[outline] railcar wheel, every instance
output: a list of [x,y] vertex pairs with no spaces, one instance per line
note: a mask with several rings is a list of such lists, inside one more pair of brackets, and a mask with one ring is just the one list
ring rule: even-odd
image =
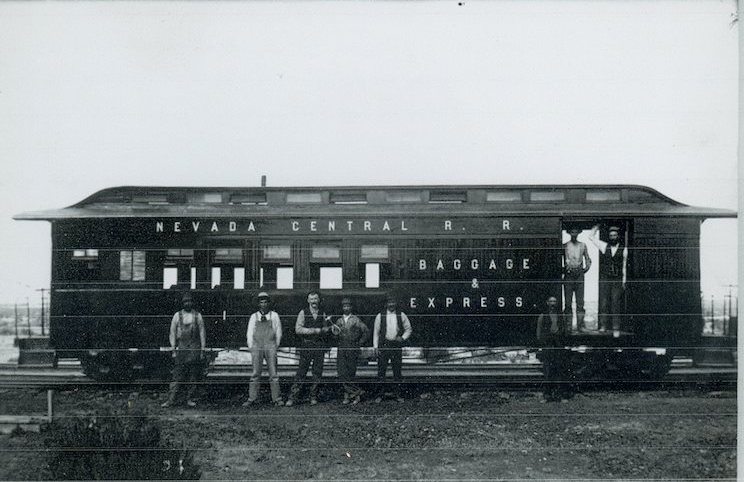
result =
[[146,356],[142,359],[142,367],[140,375],[143,379],[162,381],[170,381],[174,364],[173,359],[168,352],[167,356],[158,354],[154,355],[151,354]]
[[95,355],[87,354],[81,357],[80,360],[83,371],[86,375],[98,382],[110,382],[129,381],[133,379],[133,372],[131,362],[128,356],[124,356],[112,353],[104,352]]
[[672,357],[668,355],[660,355],[662,356],[657,356],[641,367],[640,373],[643,378],[650,380],[661,380],[669,371],[671,369]]

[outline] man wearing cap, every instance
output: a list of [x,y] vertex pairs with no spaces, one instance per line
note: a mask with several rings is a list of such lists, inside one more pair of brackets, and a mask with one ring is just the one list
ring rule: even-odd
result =
[[160,406],[169,407],[177,404],[179,391],[183,384],[188,383],[187,404],[190,408],[196,406],[194,395],[204,369],[204,351],[206,343],[205,325],[201,314],[193,308],[192,297],[190,293],[185,293],[182,298],[182,309],[175,313],[171,321],[169,340],[175,362],[168,400]]
[[268,370],[272,401],[276,406],[282,406],[283,402],[281,398],[279,379],[277,371],[277,349],[281,342],[282,330],[279,316],[275,311],[269,310],[270,299],[268,293],[262,292],[258,294],[259,311],[252,314],[248,324],[246,337],[247,345],[251,352],[252,366],[252,373],[249,385],[249,399],[242,405],[246,407],[252,405],[258,398],[260,380],[263,362],[265,359]]
[[343,387],[343,404],[358,404],[364,391],[358,385],[354,383],[361,346],[368,337],[369,329],[356,315],[352,314],[352,303],[350,298],[344,297],[342,301],[342,315],[335,324],[332,331],[338,337],[337,368],[339,380]]
[[602,289],[600,289],[599,311],[600,331],[607,331],[609,318],[612,322],[612,328],[617,336],[621,327],[620,314],[624,311],[623,296],[627,279],[627,262],[628,254],[627,247],[623,246],[620,240],[619,228],[615,226],[609,227],[609,243],[596,238],[599,226],[594,226],[589,239],[597,246],[601,254],[600,270],[599,275]]
[[564,279],[565,313],[570,316],[568,322],[571,323],[572,307],[572,302],[575,294],[576,306],[577,331],[582,331],[584,327],[584,276],[591,266],[591,262],[586,245],[577,239],[581,231],[576,228],[572,228],[567,231],[570,236],[570,240],[564,244]]
[[300,337],[299,356],[299,363],[294,382],[291,388],[289,398],[286,405],[291,406],[298,402],[310,365],[312,365],[312,383],[310,389],[310,405],[318,404],[318,397],[319,387],[322,375],[325,353],[331,347],[328,338],[331,328],[330,318],[320,311],[320,294],[316,291],[311,291],[307,296],[308,307],[298,313],[295,329],[295,333]]
[[385,379],[388,363],[392,364],[393,378],[394,382],[393,386],[395,398],[400,402],[404,401],[400,393],[402,378],[402,347],[412,334],[412,326],[406,314],[401,311],[397,310],[397,299],[392,295],[387,295],[385,312],[377,314],[374,324],[373,333],[373,346],[378,355],[378,381],[380,385],[380,390],[375,402],[380,403],[385,393]]

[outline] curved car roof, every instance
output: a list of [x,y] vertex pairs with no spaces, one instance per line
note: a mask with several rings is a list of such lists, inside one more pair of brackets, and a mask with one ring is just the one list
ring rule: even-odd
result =
[[65,208],[23,213],[13,216],[17,220],[42,220],[53,221],[83,219],[126,218],[210,218],[312,216],[374,216],[455,215],[474,216],[546,216],[579,217],[589,216],[618,217],[648,216],[669,217],[728,218],[738,216],[733,210],[689,206],[676,201],[651,188],[637,185],[475,185],[421,186],[258,187],[193,187],[125,186],[104,189],[73,205]]

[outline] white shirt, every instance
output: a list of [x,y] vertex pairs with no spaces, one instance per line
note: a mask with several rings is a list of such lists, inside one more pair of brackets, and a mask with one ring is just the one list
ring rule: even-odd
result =
[[[402,312],[398,312],[398,314],[401,318],[401,322],[403,330],[402,334],[398,333],[398,327],[395,312],[386,311],[386,320],[385,318],[386,327],[385,340],[395,340],[399,335],[404,341],[411,337],[412,331],[412,326],[406,314]],[[375,319],[373,334],[373,347],[378,348],[379,346],[379,338],[381,330],[381,318],[379,313]]]

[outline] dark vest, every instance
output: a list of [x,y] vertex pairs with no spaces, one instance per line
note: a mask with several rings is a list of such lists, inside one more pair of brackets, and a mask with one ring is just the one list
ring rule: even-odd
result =
[[623,256],[624,246],[620,243],[614,257],[612,253],[609,243],[604,254],[600,255],[602,259],[600,265],[601,268],[600,273],[604,279],[622,280],[623,266]]
[[[387,329],[387,324],[386,319],[387,315],[387,311],[380,313],[380,338],[379,338],[381,345],[387,341],[391,341],[386,339]],[[394,313],[396,317],[398,336],[402,336],[404,329],[400,313],[396,310]]]
[[[303,309],[302,312],[305,318],[304,326],[307,328],[323,328],[325,325],[325,320],[326,316],[325,313],[319,311],[316,319],[314,319],[309,309],[307,310]],[[309,335],[302,335],[303,343],[306,346],[324,346],[328,344],[328,337],[324,334],[313,334]]]
[[566,316],[559,312],[555,313],[556,317],[556,331],[552,331],[552,320],[549,312],[547,312],[542,314],[538,319],[541,324],[541,339],[546,339],[560,337],[564,335],[566,328],[567,321]]

